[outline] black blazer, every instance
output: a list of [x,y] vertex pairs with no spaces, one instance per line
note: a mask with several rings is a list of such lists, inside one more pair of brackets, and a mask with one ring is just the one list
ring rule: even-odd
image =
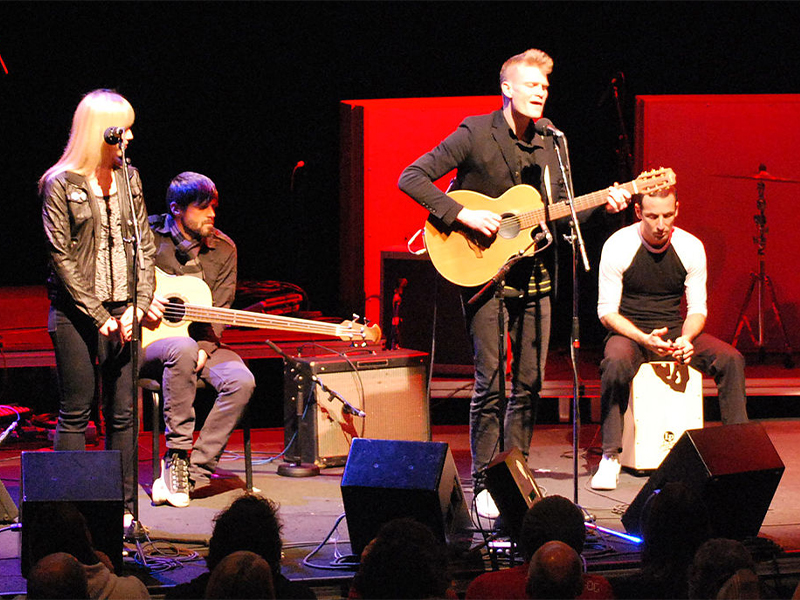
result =
[[[518,169],[513,141],[508,132],[509,127],[500,109],[489,114],[467,117],[455,131],[429,152],[423,155],[403,171],[398,182],[399,188],[414,199],[447,225],[451,225],[463,206],[439,190],[433,182],[455,169],[457,173],[450,189],[467,189],[495,198],[514,186],[523,183],[523,175]],[[542,177],[537,187],[545,203],[562,201],[567,198],[565,184],[561,176],[553,139],[535,134],[531,144],[545,148],[545,171],[549,176],[549,186]]]

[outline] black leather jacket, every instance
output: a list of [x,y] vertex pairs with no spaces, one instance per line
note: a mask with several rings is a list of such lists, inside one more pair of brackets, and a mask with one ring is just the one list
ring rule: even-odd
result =
[[[100,210],[97,200],[84,176],[71,172],[64,172],[53,176],[46,181],[42,191],[42,214],[51,271],[47,283],[49,297],[55,306],[65,307],[71,304],[90,317],[99,328],[111,317],[110,313],[97,298],[94,292],[96,253],[95,241],[100,231]],[[154,289],[154,264],[155,246],[143,198],[141,181],[137,170],[129,166],[130,183],[141,241],[144,268],[139,268],[137,302],[139,308],[146,312],[152,300]],[[130,239],[133,235],[133,225],[128,201],[120,201],[120,210],[123,239]],[[121,168],[114,170],[117,188],[122,199],[125,191]],[[128,264],[132,264],[132,245],[126,242],[125,247]],[[132,290],[132,272],[129,268],[128,283]]]

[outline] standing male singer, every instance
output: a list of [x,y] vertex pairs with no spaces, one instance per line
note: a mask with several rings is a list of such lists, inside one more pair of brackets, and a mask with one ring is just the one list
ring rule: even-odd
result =
[[[405,169],[399,179],[399,188],[448,226],[457,222],[485,236],[497,235],[501,217],[492,211],[468,209],[438,189],[433,182],[456,168],[457,174],[451,189],[467,189],[496,199],[514,185],[528,184],[537,189],[545,205],[568,199],[566,185],[559,166],[554,137],[541,135],[535,128],[535,122],[541,118],[548,93],[553,61],[544,51],[531,49],[507,59],[499,72],[503,108],[489,114],[467,117],[452,134]],[[503,308],[512,350],[512,393],[505,408],[504,421],[504,449],[519,448],[527,458],[532,436],[536,404],[541,387],[550,337],[552,273],[556,258],[553,250],[544,255],[524,258],[512,267],[506,275]],[[462,303],[468,330],[472,341],[475,370],[470,412],[470,436],[474,490],[478,512],[496,515],[496,509],[485,491],[484,470],[500,449],[500,411],[498,375],[498,301],[490,290],[472,305],[467,302],[480,288],[462,288]],[[617,213],[628,205],[629,194],[623,190],[610,187],[606,210]],[[568,168],[565,146],[561,153]]]

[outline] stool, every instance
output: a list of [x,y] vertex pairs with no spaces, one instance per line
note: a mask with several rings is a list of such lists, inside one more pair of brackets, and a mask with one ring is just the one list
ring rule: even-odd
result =
[[632,382],[628,406],[624,416],[624,426],[620,462],[622,466],[637,471],[652,470],[657,468],[685,430],[703,428],[703,402],[702,375],[695,368],[670,361],[658,362],[649,362],[642,364]]
[[[160,427],[161,385],[158,380],[146,378],[140,378],[138,382],[140,388],[151,393],[153,402],[152,417],[152,455],[153,481],[160,477],[161,471],[161,460],[159,447]],[[246,408],[241,421],[243,435],[245,459],[246,489],[249,493],[253,491],[251,434]],[[207,384],[201,379],[197,379],[197,389],[205,389]]]

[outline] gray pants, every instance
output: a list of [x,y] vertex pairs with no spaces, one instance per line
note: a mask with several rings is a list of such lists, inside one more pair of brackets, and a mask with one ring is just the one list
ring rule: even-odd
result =
[[193,339],[186,337],[174,337],[157,340],[143,350],[141,376],[161,380],[164,409],[166,446],[170,449],[191,450],[189,476],[198,486],[206,484],[215,470],[232,432],[238,423],[255,389],[255,379],[240,357],[231,350],[223,348],[218,349],[210,355],[199,377],[218,393],[214,403],[194,445],[195,413],[194,404],[198,375],[194,371],[197,365],[198,345]]

